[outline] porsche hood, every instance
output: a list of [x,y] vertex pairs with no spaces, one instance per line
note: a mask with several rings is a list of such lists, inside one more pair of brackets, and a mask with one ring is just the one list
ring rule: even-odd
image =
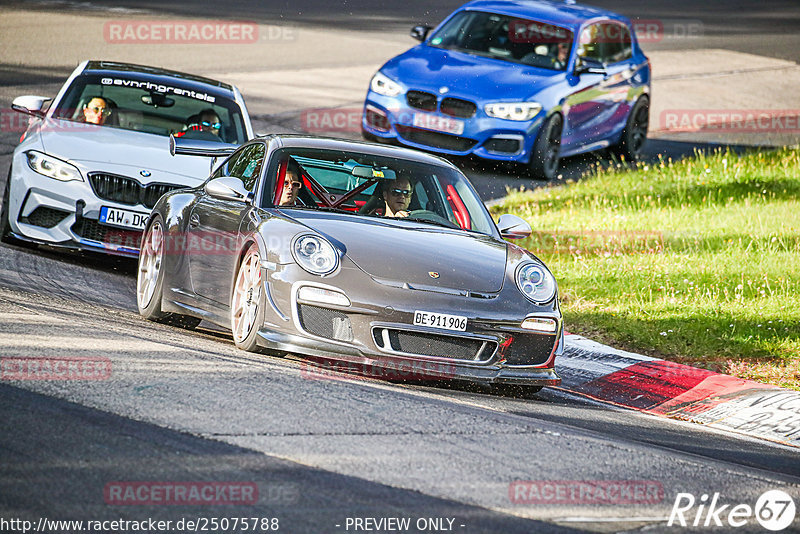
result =
[[306,211],[291,213],[294,218],[332,240],[334,245],[344,248],[349,259],[374,279],[393,284],[407,284],[420,289],[424,287],[484,293],[495,293],[500,291],[503,285],[507,253],[506,244],[489,236],[455,230],[449,231],[440,227],[409,221],[351,217],[337,218]]

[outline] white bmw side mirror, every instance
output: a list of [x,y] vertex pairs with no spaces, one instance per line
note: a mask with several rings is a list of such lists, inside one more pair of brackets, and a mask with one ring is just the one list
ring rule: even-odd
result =
[[44,117],[44,113],[42,110],[47,102],[51,101],[51,98],[42,96],[27,95],[15,98],[12,103],[11,107],[16,111],[40,118]]

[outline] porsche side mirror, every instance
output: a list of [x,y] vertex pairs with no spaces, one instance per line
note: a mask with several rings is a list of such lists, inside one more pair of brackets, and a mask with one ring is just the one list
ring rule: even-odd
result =
[[412,28],[410,32],[410,36],[417,40],[421,42],[425,40],[429,32],[432,28],[431,26],[423,25],[419,25]]
[[528,237],[532,234],[532,230],[528,222],[518,216],[510,214],[501,215],[497,223],[501,236],[505,239],[519,239]]
[[602,62],[594,59],[584,57],[577,60],[574,72],[577,77],[585,73],[594,74],[599,74],[606,75],[607,72]]
[[218,199],[223,200],[245,202],[249,201],[251,197],[251,193],[247,191],[240,179],[235,177],[220,177],[212,180],[207,183],[204,188],[205,192],[212,197]]
[[40,96],[29,95],[25,96],[21,96],[14,99],[11,105],[12,109],[16,111],[40,118],[44,118],[45,114],[43,110],[45,104],[51,100],[52,98]]

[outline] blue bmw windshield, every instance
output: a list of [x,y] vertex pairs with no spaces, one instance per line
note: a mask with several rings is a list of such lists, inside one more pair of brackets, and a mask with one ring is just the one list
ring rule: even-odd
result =
[[491,13],[475,11],[462,11],[449,20],[445,25],[430,38],[428,45],[439,48],[452,49],[476,55],[553,70],[565,70],[573,42],[573,32],[565,28],[532,20]]

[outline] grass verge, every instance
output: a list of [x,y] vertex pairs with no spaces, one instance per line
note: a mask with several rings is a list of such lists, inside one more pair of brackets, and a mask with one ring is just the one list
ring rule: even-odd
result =
[[492,214],[514,213],[529,221],[535,233],[520,244],[544,260],[558,280],[567,329],[622,348],[733,375],[800,390],[800,149],[789,148],[770,152],[698,154],[680,162],[664,161],[635,168],[602,170],[579,182],[533,191],[511,193],[504,202],[493,207]]

